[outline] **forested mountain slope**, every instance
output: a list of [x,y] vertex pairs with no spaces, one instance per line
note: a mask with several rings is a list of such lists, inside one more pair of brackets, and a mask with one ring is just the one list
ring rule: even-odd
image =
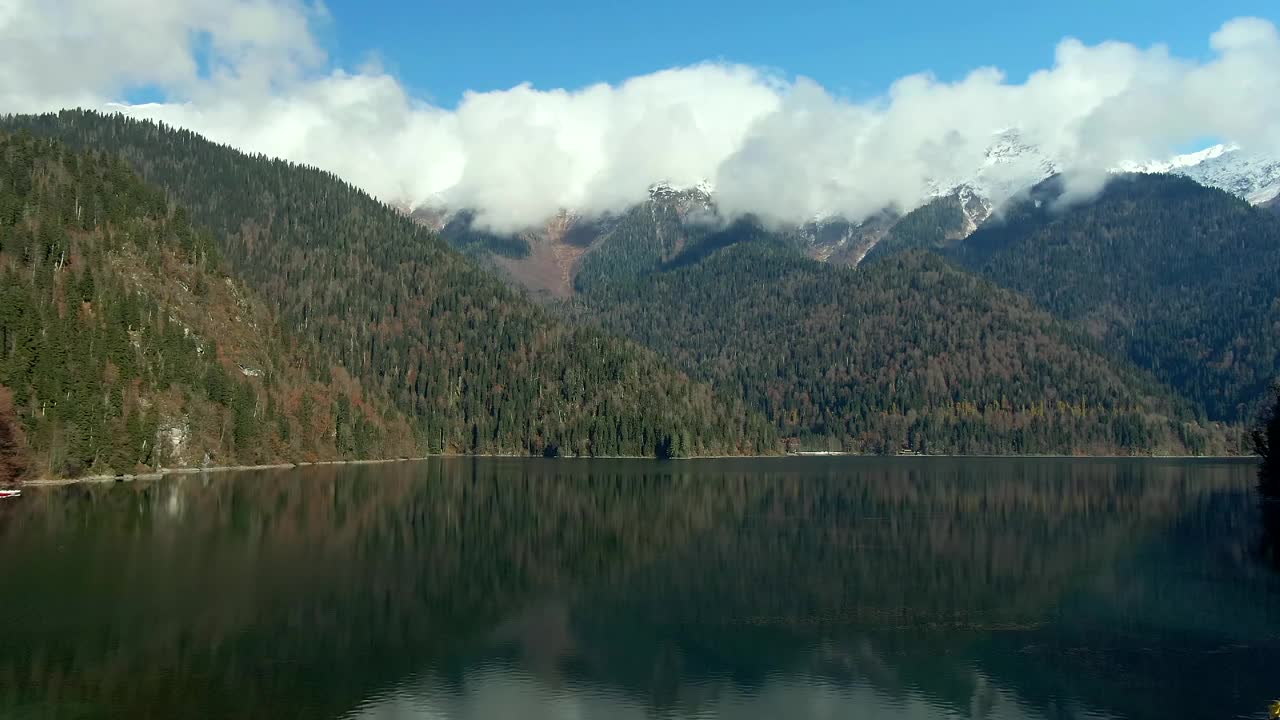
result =
[[707,194],[695,189],[681,190],[657,186],[651,190],[649,199],[620,213],[607,213],[598,217],[585,217],[565,210],[539,226],[512,234],[495,233],[475,224],[474,214],[468,211],[436,213],[423,209],[412,214],[422,224],[438,228],[442,239],[482,263],[492,266],[510,283],[530,291],[534,297],[566,298],[587,284],[617,276],[630,277],[659,268],[662,263],[675,257],[689,244],[715,230],[719,223]]
[[[974,213],[956,196],[910,214],[839,231],[841,241],[769,229],[748,217],[725,225],[696,193],[671,191],[625,214],[589,221],[564,215],[554,232],[574,272],[549,278],[577,289],[569,323],[563,323],[444,242],[437,234],[324,172],[236,152],[190,133],[117,117],[70,111],[56,116],[10,118],[6,123],[122,155],[203,226],[233,275],[264,299],[294,344],[316,355],[312,375],[349,382],[374,418],[404,417],[419,451],[671,456],[776,451],[784,435],[790,447],[868,452],[1043,453],[1238,452],[1238,430],[1204,422],[1211,392],[1189,392],[1192,404],[1177,397],[1160,381],[1186,389],[1185,377],[1165,362],[1186,335],[1159,336],[1159,326],[1136,314],[1084,315],[1066,297],[1108,297],[1097,288],[1052,282],[1053,274],[1073,267],[1095,285],[1126,266],[1092,257],[1093,250],[1053,268],[1047,256],[1021,267],[1007,255],[1028,236],[1090,206],[1052,214],[1050,201],[1013,209],[962,243]],[[1061,319],[926,252],[885,253],[855,270],[813,260],[818,246],[862,247],[873,235],[911,247],[943,248],[993,279],[1030,295]],[[533,237],[497,237],[465,224],[449,231],[472,253],[516,260],[540,252]],[[1237,333],[1207,375],[1226,369],[1242,395],[1261,382],[1268,363],[1245,344]],[[1230,322],[1208,303],[1230,304],[1229,284],[1221,282],[1208,302],[1191,293],[1164,306],[1201,313],[1230,334]],[[1274,244],[1244,240],[1237,227],[1213,212],[1196,237],[1225,229],[1215,241],[1265,255]],[[1258,300],[1270,281],[1237,269],[1238,299]],[[1246,207],[1241,226],[1268,233],[1272,217]],[[1189,184],[1188,197],[1230,198],[1174,177],[1159,182]],[[1088,243],[1121,231],[1095,218]],[[1146,356],[1116,341],[1124,329],[1140,337]],[[1245,416],[1210,407],[1211,420],[1239,421]],[[1195,259],[1201,268],[1230,248],[1218,248]],[[1119,292],[1107,308],[1143,299]],[[1176,283],[1147,267],[1152,285]],[[1243,313],[1248,328],[1262,327],[1255,316]],[[1142,252],[1147,237],[1126,241]]]
[[139,467],[385,456],[414,452],[414,437],[403,415],[363,393],[359,383],[306,361],[306,352],[287,342],[264,307],[239,284],[226,277],[208,234],[191,227],[184,211],[171,205],[163,193],[145,185],[120,159],[100,153],[77,154],[49,139],[0,134],[0,393],[0,434],[10,438],[0,444],[1,480],[14,478],[19,463],[31,474],[75,475],[88,472],[132,472]]
[[118,153],[190,211],[193,220],[208,229],[233,273],[271,302],[286,328],[310,344],[328,364],[343,368],[373,392],[385,394],[411,421],[426,451],[661,455],[774,451],[777,438],[768,424],[739,405],[722,403],[708,388],[689,381],[652,353],[594,330],[560,323],[446,245],[435,234],[331,175],[314,169],[243,154],[190,133],[120,117],[71,110],[57,115],[11,117],[6,124],[58,137],[74,145]]
[[925,452],[972,453],[1185,452],[1234,451],[1238,437],[1196,424],[1192,411],[1149,377],[1124,364],[1115,364],[1077,335],[1022,299],[922,251],[892,257],[859,269],[833,267],[803,257],[784,243],[758,241],[739,243],[632,281],[603,284],[580,296],[573,308],[579,317],[653,347],[693,374],[765,413],[781,433],[809,449],[892,452],[905,448]]
[[870,262],[888,255],[914,249],[922,249],[938,251],[953,247],[961,242],[979,227],[978,222],[985,220],[990,210],[984,205],[972,206],[978,201],[971,196],[967,198],[958,194],[950,194],[935,199],[909,212],[895,222],[880,240],[866,254],[864,262]]
[[783,244],[808,257],[838,265],[856,265],[873,245],[900,219],[896,213],[886,210],[856,224],[839,217],[820,218],[800,225],[767,227],[753,217],[727,218],[720,215],[711,195],[703,188],[676,189],[662,184],[652,187],[648,199],[621,212],[588,217],[565,210],[540,225],[514,234],[495,233],[476,225],[474,213],[420,210],[411,213],[418,222],[437,229],[450,245],[498,271],[509,283],[527,290],[535,297],[563,299],[602,283],[632,278],[704,255],[708,250],[766,236],[773,242]]
[[1140,175],[1114,179],[1096,200],[1063,209],[1058,206],[1059,184],[1055,179],[1037,186],[1028,198],[1004,209],[1001,220],[989,222],[952,251],[957,260],[1004,286],[1026,294],[1059,317],[1079,324],[1115,353],[1128,358],[1204,408],[1212,420],[1249,421],[1257,403],[1280,370],[1280,219],[1220,190],[1209,189],[1176,175]]

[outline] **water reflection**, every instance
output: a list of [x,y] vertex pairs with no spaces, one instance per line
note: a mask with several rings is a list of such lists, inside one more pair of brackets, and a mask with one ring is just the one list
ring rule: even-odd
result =
[[1280,662],[1280,587],[1249,550],[1258,525],[1251,464],[1017,460],[997,461],[817,459],[675,463],[464,460],[180,478],[152,484],[81,486],[33,492],[0,513],[0,717],[97,717],[623,718],[634,717],[1208,717],[1256,713],[1277,690],[1261,670]]
[[1264,461],[1258,471],[1258,491],[1262,530],[1259,545],[1259,557],[1280,571],[1280,467]]

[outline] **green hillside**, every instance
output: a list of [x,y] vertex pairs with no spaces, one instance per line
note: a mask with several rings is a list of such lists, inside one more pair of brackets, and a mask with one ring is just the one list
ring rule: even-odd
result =
[[561,323],[442,242],[438,236],[330,174],[286,162],[248,156],[190,133],[121,117],[69,110],[58,115],[11,117],[5,124],[60,138],[74,146],[119,154],[188,211],[193,222],[207,229],[232,274],[269,303],[287,331],[295,335],[328,366],[343,369],[375,396],[384,396],[409,419],[423,451],[530,454],[667,455],[772,452],[778,444],[768,424],[739,405],[721,402],[710,389],[692,382],[650,352],[600,332]]
[[583,295],[573,308],[577,316],[654,348],[690,373],[766,414],[782,434],[807,449],[890,452],[905,448],[923,452],[972,453],[1081,453],[1206,452],[1233,449],[1238,440],[1195,423],[1193,410],[1144,374],[1124,364],[1114,364],[1085,337],[1070,330],[1023,299],[925,253],[907,253],[855,270],[817,263],[773,242],[745,242],[631,282],[614,282]]
[[413,434],[402,415],[363,393],[360,383],[307,360],[308,352],[287,342],[269,314],[244,287],[227,277],[209,235],[191,226],[184,213],[117,159],[100,153],[76,154],[51,140],[0,134],[0,396],[0,432],[11,438],[0,446],[0,466],[24,465],[25,474],[77,475],[94,472],[131,472],[144,467],[390,456],[414,452]]
[[867,253],[865,261],[871,261],[896,253],[914,249],[941,250],[951,247],[960,242],[972,226],[967,224],[962,201],[957,195],[953,194],[937,198],[909,212],[895,222],[882,239]]
[[1280,368],[1280,219],[1220,190],[1206,188],[1179,176],[1143,175],[1114,180],[1096,200],[1064,209],[1055,202],[1060,190],[1054,179],[1038,186],[1028,199],[1006,209],[1001,220],[990,222],[955,248],[957,260],[1004,286],[1023,293],[1060,318],[1080,325],[1117,355],[1127,357],[1205,409],[1211,420],[1248,421]]

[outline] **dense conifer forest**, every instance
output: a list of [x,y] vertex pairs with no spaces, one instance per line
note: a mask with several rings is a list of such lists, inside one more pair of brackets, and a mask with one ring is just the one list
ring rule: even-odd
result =
[[997,221],[987,223],[952,252],[958,261],[1008,288],[1026,294],[1050,312],[1087,330],[1117,356],[1128,358],[1201,407],[1209,419],[1248,424],[1256,414],[1280,365],[1280,219],[1220,190],[1206,188],[1189,179],[1168,175],[1141,175],[1113,180],[1097,200],[1064,208],[1056,201],[1062,189],[1054,179],[1037,187],[1028,199],[1008,207]]
[[790,449],[886,453],[1236,453],[1277,363],[1280,220],[1183,178],[1145,177],[1113,183],[1097,202],[1061,209],[1050,181],[963,240],[966,219],[958,198],[947,197],[863,232],[885,234],[857,269],[815,261],[803,231],[774,231],[751,217],[724,224],[700,195],[674,193],[617,215],[564,225],[562,242],[583,249],[572,276],[573,299],[547,308],[508,285],[485,257],[527,257],[532,236],[492,234],[458,214],[437,233],[326,172],[231,150],[188,132],[122,117],[72,111],[6,119],[6,171],[0,208],[0,269],[7,273],[5,309],[0,445],[24,448],[37,471],[68,474],[178,462],[380,457],[428,452],[656,456],[769,453]]
[[940,251],[960,243],[965,229],[965,217],[960,199],[954,195],[947,195],[933,200],[909,212],[895,222],[885,235],[866,255],[863,262],[870,262],[889,255],[914,249],[922,249]]
[[[1181,398],[1184,415],[1207,429],[1213,422],[1235,425],[1222,435],[1236,438],[1258,411],[1266,386],[1277,373],[1277,304],[1280,226],[1273,213],[1178,176],[1117,177],[1095,201],[1063,205],[1059,178],[1046,182],[991,214],[971,237],[975,221],[990,212],[979,196],[960,191],[939,197],[903,215],[882,214],[857,225],[824,221],[798,228],[768,226],[748,216],[727,223],[717,214],[711,198],[695,190],[654,192],[647,202],[584,227],[576,262],[568,269],[573,289],[597,310],[609,310],[616,286],[697,263],[723,247],[755,243],[840,266],[862,256],[860,268],[870,273],[880,260],[911,250],[929,250],[1030,298],[1072,330],[1109,364],[1131,371],[1136,364]],[[492,236],[483,248],[446,232],[446,237],[484,256],[502,251]],[[677,343],[664,338],[642,341],[653,347],[669,347]],[[703,283],[753,282],[708,276]],[[668,297],[678,313],[684,310],[682,298]],[[1228,439],[1223,451],[1234,452],[1241,444]],[[514,283],[528,280],[518,272],[508,275]],[[743,331],[771,333],[768,326]]]
[[191,221],[208,230],[208,244],[225,258],[228,271],[267,302],[288,333],[299,338],[324,366],[341,369],[374,396],[387,398],[413,427],[419,450],[427,452],[671,456],[773,452],[780,446],[770,424],[738,403],[721,401],[710,389],[687,379],[650,351],[598,331],[560,322],[406,217],[329,174],[290,163],[245,155],[192,134],[117,116],[71,111],[56,115],[9,118],[7,125],[58,138],[73,146],[119,155],[190,213]]
[[173,206],[163,193],[145,185],[121,159],[100,152],[76,153],[53,141],[20,134],[0,138],[0,482],[34,472],[61,475],[132,471],[149,466],[241,463],[396,455],[414,451],[413,433],[400,414],[364,396],[358,383],[305,360],[308,353],[288,344],[271,318],[247,291],[227,276],[209,235],[191,225],[183,209]]
[[616,282],[580,297],[573,309],[581,319],[628,336],[673,358],[681,367],[764,412],[797,448],[862,452],[1031,453],[1223,452],[1239,450],[1239,433],[1200,425],[1192,408],[1142,372],[1123,363],[1114,364],[1086,338],[1020,298],[922,251],[893,257],[858,270],[822,264],[797,255],[786,244],[757,241],[731,245],[701,259],[628,282]]

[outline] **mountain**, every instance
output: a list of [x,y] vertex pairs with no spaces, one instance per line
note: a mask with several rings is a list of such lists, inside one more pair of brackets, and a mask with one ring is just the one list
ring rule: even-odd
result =
[[417,222],[437,230],[449,244],[495,270],[508,281],[540,298],[567,298],[578,289],[578,283],[611,272],[640,272],[653,269],[685,248],[686,244],[712,230],[719,221],[713,206],[709,188],[702,186],[680,189],[659,182],[650,189],[649,199],[621,213],[590,218],[565,210],[536,227],[514,234],[497,234],[476,226],[471,211],[448,212],[436,209],[418,209],[411,214]]
[[960,262],[1005,287],[1026,294],[1055,315],[1083,327],[1111,351],[1129,359],[1204,408],[1211,420],[1246,421],[1280,366],[1280,219],[1226,192],[1205,187],[1186,177],[1172,174],[1127,176],[1113,180],[1096,200],[1062,209],[1057,202],[1062,183],[1056,178],[1036,186],[1028,197],[1006,207],[999,221],[987,223],[951,252]]
[[120,117],[71,110],[57,115],[11,117],[3,124],[60,138],[72,145],[120,155],[189,211],[191,219],[207,230],[233,275],[268,302],[286,330],[300,339],[321,365],[357,379],[371,396],[383,396],[410,421],[421,451],[603,455],[670,455],[772,452],[777,438],[764,420],[687,378],[647,350],[592,329],[561,323],[451,248],[434,233],[330,174],[289,163],[246,155],[188,132]]
[[1203,185],[1224,190],[1253,204],[1258,205],[1273,201],[1280,195],[1280,158],[1273,156],[1247,153],[1238,147],[1218,144],[1192,154],[1178,156],[1163,162],[1123,165],[1120,169],[1127,172],[1172,174],[1185,176]]
[[[648,199],[620,213],[589,217],[567,209],[537,226],[515,234],[492,233],[474,226],[474,213],[467,210],[421,209],[412,212],[416,220],[438,230],[451,245],[496,269],[513,284],[543,298],[566,298],[606,267],[615,266],[628,272],[650,270],[707,234],[714,233],[741,218],[723,218],[716,205],[714,189],[706,182],[686,189],[659,182],[652,187]],[[1059,172],[1064,164],[1024,137],[1016,128],[995,133],[979,165],[954,177],[932,179],[918,205],[908,209],[887,208],[855,223],[837,214],[821,214],[804,223],[766,228],[818,261],[855,266],[866,258],[911,248],[941,249],[961,241],[978,228],[1001,204]],[[1280,191],[1280,159],[1246,152],[1232,146],[1217,145],[1199,152],[1149,163],[1121,163],[1115,173],[1139,172],[1182,175],[1207,186],[1220,188],[1258,205],[1274,201]]]
[[[1255,205],[1270,201],[1280,193],[1280,157],[1264,152],[1249,152],[1237,146],[1218,144],[1199,151],[1162,160],[1143,162],[1120,162],[1111,170],[1117,173],[1170,174],[1188,177],[1203,185],[1224,190]],[[931,197],[943,196],[965,187],[995,205],[999,205],[1030,187],[1062,171],[1067,164],[1026,139],[1017,129],[1008,129],[995,134],[981,164],[961,176],[931,181]],[[920,204],[926,204],[932,198],[923,198]]]
[[[996,134],[982,164],[966,175],[932,183],[933,191],[916,208],[907,212],[892,232],[884,234],[885,246],[876,248],[874,255],[915,247],[939,249],[963,239],[976,230],[997,207],[1060,172],[1065,164],[1023,138],[1017,130],[1011,129]],[[1256,205],[1273,204],[1280,193],[1280,157],[1246,152],[1238,147],[1218,144],[1197,152],[1176,156],[1167,160],[1142,163],[1122,162],[1112,169],[1114,174],[1166,174],[1187,177],[1204,186],[1223,190]]]
[[[1000,205],[1060,172],[1065,164],[1022,136],[1018,130],[1010,129],[995,134],[981,164],[963,175],[930,181],[930,191],[915,208],[909,209],[863,253],[870,257],[891,251],[915,247],[939,249],[963,239],[978,228]],[[1208,187],[1222,189],[1255,205],[1280,202],[1280,158],[1271,155],[1249,153],[1235,146],[1215,145],[1198,152],[1176,156],[1167,160],[1142,163],[1125,162],[1112,169],[1117,174],[1147,173],[1181,175]]]
[[588,287],[571,307],[579,320],[628,336],[672,359],[680,368],[765,413],[794,448],[867,452],[913,451],[959,453],[1201,452],[1228,449],[1232,442],[1194,422],[1194,409],[1129,364],[1112,362],[1088,340],[1021,297],[954,267],[931,253],[909,252],[852,270],[807,259],[773,235],[725,244],[651,273]]
[[[901,217],[890,210],[858,224],[828,217],[790,228],[719,216],[710,188],[655,186],[645,204],[594,219],[565,211],[539,228],[509,236],[487,232],[468,212],[416,212],[413,219],[320,170],[243,154],[186,132],[115,116],[69,111],[55,116],[9,118],[2,124],[57,138],[108,160],[120,156],[154,185],[151,213],[161,207],[218,262],[215,280],[198,282],[165,265],[144,279],[155,287],[218,288],[209,305],[241,308],[227,323],[253,318],[240,333],[183,319],[199,338],[218,337],[217,359],[256,390],[289,374],[324,385],[334,427],[332,457],[370,457],[410,444],[415,452],[673,456],[773,452],[783,446],[868,452],[1233,452],[1232,432],[1207,421],[1242,421],[1248,394],[1275,369],[1273,341],[1247,341],[1268,326],[1263,310],[1228,319],[1221,307],[1261,302],[1274,280],[1248,274],[1250,252],[1258,274],[1270,269],[1274,217],[1183,178],[1160,176],[1166,190],[1132,199],[1070,231],[1089,234],[1079,258],[1051,258],[1029,238],[1087,206],[1057,213],[1050,181],[990,221],[991,203],[967,184]],[[1179,233],[1185,269],[1164,278],[1153,266],[1133,269],[1156,292],[1112,297],[1104,314],[1086,312],[1096,289],[1051,274],[1074,268],[1096,283],[1160,255],[1166,233]],[[1165,296],[1211,272],[1213,258],[1236,251],[1236,259],[1204,303],[1189,294],[1172,302]],[[242,426],[274,405],[295,407],[268,389],[239,400]],[[1116,233],[1145,235],[1126,239],[1129,255],[1111,265],[1091,266]],[[64,303],[32,294],[58,313],[39,315],[39,328],[57,326]],[[1195,337],[1216,353],[1195,378]],[[15,392],[28,417],[49,392]],[[1157,304],[1187,320],[1213,324],[1223,336],[1157,314]],[[234,433],[219,432],[218,457],[237,457]],[[274,435],[258,444],[254,457],[283,456]],[[940,249],[988,279],[976,276],[918,248]],[[160,306],[202,306],[170,289]],[[251,347],[257,336],[273,341],[252,357],[226,345]],[[1238,398],[1235,412],[1210,404],[1215,392]],[[539,289],[545,308],[509,284]],[[862,257],[877,243],[904,251]],[[114,238],[111,224],[88,229]],[[1074,292],[1082,298],[1075,304],[1055,302]],[[158,374],[157,392],[174,384]],[[1030,295],[1041,308],[998,284]],[[1188,367],[1174,367],[1180,347]]]
[[927,204],[931,199],[948,195],[965,188],[992,204],[997,205],[1021,192],[1031,185],[1060,172],[1062,164],[1041,148],[1026,139],[1017,128],[1009,128],[993,134],[990,144],[985,151],[981,163],[962,174],[951,178],[936,178],[929,181],[930,191],[918,204]]
[[971,234],[992,215],[992,205],[986,198],[968,186],[962,186],[951,193],[934,199],[899,218],[887,230],[875,245],[864,254],[864,260],[869,261],[894,253],[913,249],[942,250],[953,247]]
[[406,418],[352,379],[311,362],[309,348],[291,343],[256,295],[228,276],[208,235],[190,224],[187,214],[114,157],[94,152],[78,154],[46,139],[0,134],[0,401],[0,477],[20,474],[14,467],[48,475],[135,471],[138,467],[250,463],[410,454],[415,444]]
[[[920,248],[943,252],[999,284],[1031,297],[1090,340],[1099,363],[1134,370],[1131,362],[1151,373],[1144,382],[1168,386],[1156,392],[1170,401],[1169,387],[1192,402],[1179,405],[1178,419],[1234,423],[1246,421],[1277,367],[1265,311],[1276,296],[1274,278],[1256,278],[1247,272],[1256,254],[1266,268],[1280,246],[1271,236],[1269,217],[1223,191],[1209,189],[1173,172],[1149,178],[1162,189],[1118,201],[1117,188],[1132,187],[1133,180],[1115,180],[1101,202],[1111,208],[1099,217],[1081,219],[1071,232],[1084,247],[1063,246],[1053,255],[1040,234],[1044,225],[1088,211],[1083,207],[1057,211],[1058,180],[1045,182],[1025,201],[1016,200],[994,219],[989,201],[967,184],[901,216],[888,212],[857,225],[835,218],[820,219],[803,228],[767,228],[750,217],[727,223],[716,215],[713,196],[698,196],[696,215],[674,201],[680,192],[668,193],[594,227],[606,230],[581,244],[573,265],[564,268],[565,287],[578,291],[590,311],[579,310],[579,317],[602,314],[604,328],[630,336],[676,360],[689,373],[728,393],[745,386],[704,372],[695,359],[721,344],[750,359],[752,350],[736,345],[775,336],[773,323],[740,317],[732,337],[719,337],[703,346],[677,347],[675,336],[690,330],[684,326],[643,329],[629,312],[657,315],[664,301],[677,316],[700,295],[660,294],[639,300],[615,294],[620,285],[643,298],[648,278],[695,266],[724,247],[759,245],[778,253],[867,269],[893,254]],[[845,417],[802,423],[779,422],[780,414],[753,394],[754,385],[738,392],[750,407],[763,409],[783,433],[822,445],[827,437],[845,438],[851,426]],[[794,300],[787,323],[803,323],[805,313],[823,305],[816,294]],[[986,259],[997,237],[1011,245],[998,266],[987,267]],[[746,296],[759,281],[721,267]],[[838,438],[841,447],[893,449],[892,442],[850,443]],[[716,309],[734,306],[726,294],[709,300]],[[1146,290],[1131,290],[1117,276],[1126,274]],[[716,287],[729,280],[711,275],[698,280]],[[1183,288],[1194,268],[1202,269],[1196,285]],[[1095,297],[1106,298],[1095,311],[1087,309]],[[1099,255],[1095,243],[1108,244],[1110,254]],[[1109,285],[1109,293],[1089,286],[1089,282]],[[1076,268],[1068,279],[1057,276],[1065,268]],[[1069,305],[1063,298],[1070,293],[1081,306]],[[1251,309],[1230,311],[1244,300]],[[613,317],[618,307],[627,307],[623,317]],[[757,380],[761,385],[767,372],[759,368]]]
[[[475,226],[473,211],[414,210],[411,215],[418,223],[436,230],[454,247],[491,268],[513,285],[543,299],[565,299],[599,282],[635,277],[661,268],[688,252],[695,254],[749,237],[768,236],[813,259],[837,265],[856,265],[905,218],[889,208],[856,224],[838,216],[816,217],[802,225],[768,228],[752,217],[728,219],[721,216],[708,187],[676,188],[660,182],[651,188],[649,198],[621,213],[590,217],[563,211],[539,226],[517,233],[497,234]],[[962,239],[990,214],[991,204],[966,185],[925,206],[949,214],[954,206],[955,218],[943,233],[949,239]]]

